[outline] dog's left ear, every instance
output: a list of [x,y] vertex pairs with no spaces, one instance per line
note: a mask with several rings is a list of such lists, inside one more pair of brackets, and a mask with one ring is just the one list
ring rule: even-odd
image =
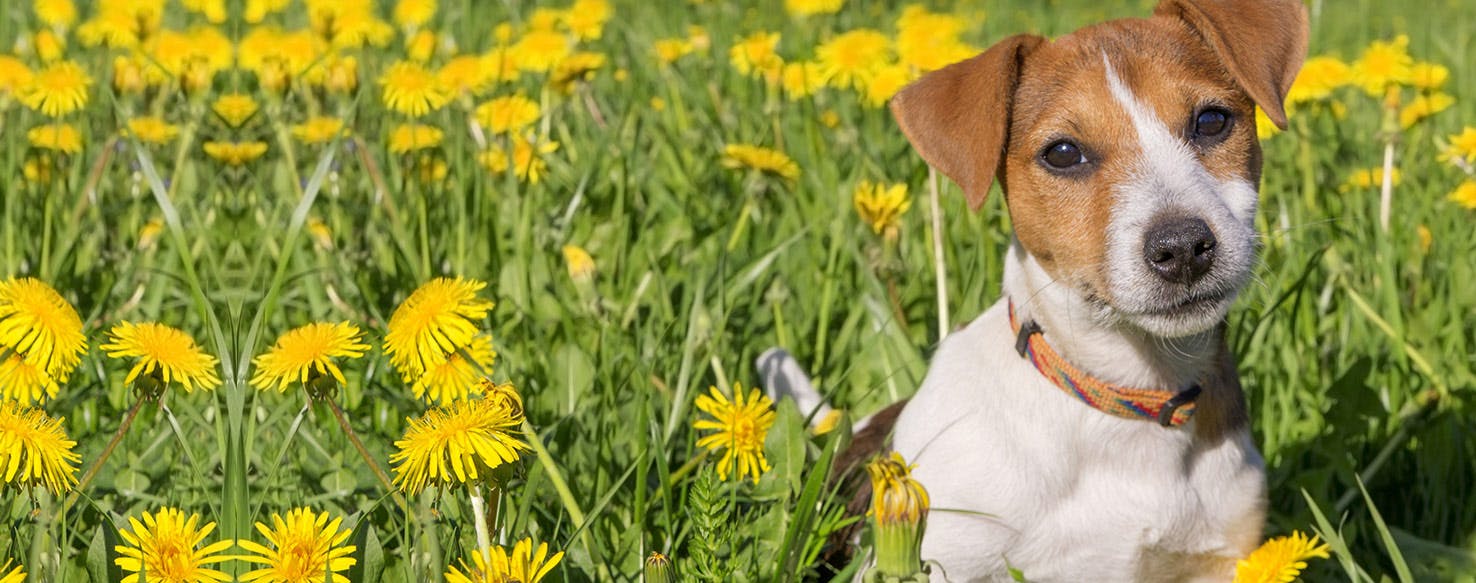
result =
[[1276,126],[1286,130],[1287,122],[1284,100],[1304,60],[1308,44],[1308,19],[1306,9],[1301,0],[1262,0],[1254,1],[1218,0],[1163,0],[1154,11],[1157,15],[1179,18],[1195,31],[1218,56],[1237,82]]

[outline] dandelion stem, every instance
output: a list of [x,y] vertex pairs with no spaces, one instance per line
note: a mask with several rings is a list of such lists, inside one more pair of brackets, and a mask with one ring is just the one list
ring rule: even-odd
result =
[[391,492],[397,504],[408,513],[409,509],[408,503],[401,493],[394,487],[386,472],[382,469],[364,445],[349,423],[337,401],[326,400],[338,423],[351,442],[370,467],[375,475],[387,491]]
[[935,275],[935,287],[938,304],[938,338],[940,342],[947,336],[950,319],[949,315],[943,233],[943,221],[941,213],[939,191],[939,184],[936,170],[929,165],[929,191],[931,222],[933,259]]
[[472,485],[470,498],[475,522],[475,529],[478,546],[477,552],[482,556],[484,565],[491,569],[490,550],[491,546],[488,525],[488,516],[485,501],[483,497],[480,485]]
[[134,421],[143,403],[147,400],[146,396],[140,395],[125,415],[118,429],[99,455],[94,460],[82,477],[63,503],[61,510],[57,515],[57,520],[64,518],[70,509],[78,500],[82,492],[92,481],[113,452]]

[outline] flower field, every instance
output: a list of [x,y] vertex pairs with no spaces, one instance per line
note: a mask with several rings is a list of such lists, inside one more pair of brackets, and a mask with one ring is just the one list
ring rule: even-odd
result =
[[[887,550],[921,531],[929,500],[900,457],[880,457],[854,474],[880,492],[867,517],[847,515],[848,494],[827,480],[858,420],[914,392],[941,337],[996,300],[1010,223],[996,195],[977,213],[912,151],[884,105],[906,83],[1021,31],[1055,36],[1104,19],[1149,14],[1154,1],[955,2],[554,0],[13,0],[0,24],[0,339],[0,582],[791,581],[858,574],[869,561],[838,562],[829,535],[864,523],[855,556],[877,558],[871,580],[905,581],[920,558]],[[1270,485],[1268,544],[1239,565],[1237,581],[1476,581],[1476,236],[1476,6],[1467,1],[1310,0],[1312,52],[1288,99],[1289,129],[1259,123],[1265,161],[1259,219],[1262,264],[1228,321]],[[774,345],[793,352],[838,412],[807,420],[791,401],[771,402],[759,388],[754,358]]]

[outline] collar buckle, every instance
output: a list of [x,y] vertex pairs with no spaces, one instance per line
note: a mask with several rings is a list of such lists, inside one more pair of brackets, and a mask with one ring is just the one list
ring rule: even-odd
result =
[[1042,333],[1042,329],[1037,322],[1032,319],[1024,323],[1019,329],[1015,345],[1015,349],[1021,357],[1025,357],[1029,346],[1029,340],[1032,335]]
[[1199,397],[1202,392],[1202,387],[1196,384],[1178,393],[1171,398],[1161,407],[1157,416],[1157,420],[1160,425],[1164,427],[1172,427],[1173,423],[1173,416],[1178,409],[1193,402]]

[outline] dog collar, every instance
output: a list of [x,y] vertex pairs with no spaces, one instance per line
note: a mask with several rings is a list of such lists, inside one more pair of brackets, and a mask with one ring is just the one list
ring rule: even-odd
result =
[[1043,329],[1032,319],[1020,324],[1017,320],[1012,299],[1008,302],[1010,325],[1016,336],[1015,349],[1023,358],[1027,358],[1041,374],[1065,392],[1097,410],[1123,418],[1155,421],[1164,427],[1177,427],[1187,422],[1194,415],[1196,399],[1203,389],[1197,384],[1181,391],[1134,388],[1117,386],[1089,375],[1073,366],[1052,349],[1043,337]]

